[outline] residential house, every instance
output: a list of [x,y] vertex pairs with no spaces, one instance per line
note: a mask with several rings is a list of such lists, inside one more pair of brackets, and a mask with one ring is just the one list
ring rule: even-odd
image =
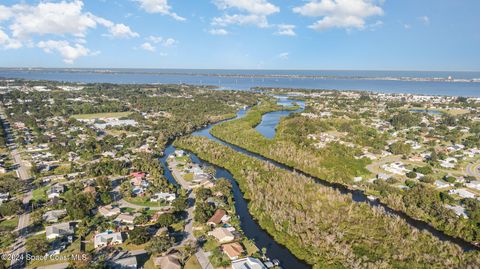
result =
[[448,183],[440,180],[436,180],[434,183],[434,185],[435,185],[437,189],[452,187],[455,186],[451,183]]
[[234,243],[225,244],[221,246],[222,251],[232,260],[236,260],[237,259],[245,252],[243,248],[238,242],[234,242]]
[[181,265],[177,256],[173,254],[171,254],[169,255],[163,256],[155,258],[154,262],[155,266],[159,267],[162,269],[181,269]]
[[226,223],[230,218],[226,213],[226,211],[222,209],[217,209],[214,214],[207,222],[207,224],[213,227],[223,222],[224,223]]
[[111,205],[105,205],[107,206],[103,206],[99,207],[99,210],[98,210],[101,215],[108,218],[108,217],[112,217],[117,215],[121,213],[121,212],[120,208],[116,207],[114,207]]
[[56,184],[52,186],[46,192],[48,199],[52,199],[56,197],[59,197],[65,190],[65,186],[61,184]]
[[132,177],[132,181],[131,181],[135,186],[135,182],[141,182],[141,180],[147,175],[143,172],[134,172],[129,175]]
[[134,224],[134,222],[135,216],[133,215],[122,213],[117,216],[114,221],[119,223],[128,224]]
[[88,186],[84,188],[83,192],[85,193],[89,193],[94,195],[96,194],[96,190],[95,187],[91,186]]
[[49,239],[54,239],[60,237],[62,237],[75,234],[74,233],[74,229],[73,225],[69,222],[63,222],[65,223],[61,223],[49,226],[46,227],[46,238]]
[[464,184],[469,188],[476,189],[476,190],[480,190],[480,181],[478,180],[474,181],[472,181],[469,183]]
[[115,232],[106,231],[108,232],[99,233],[95,235],[94,240],[94,247],[97,248],[106,247],[104,246],[121,244],[123,243],[123,238],[121,233],[119,232],[113,233]]
[[212,231],[208,233],[210,235],[214,237],[221,243],[227,243],[233,241],[235,238],[231,231],[230,232],[227,228],[223,228],[216,228]]
[[461,216],[465,218],[469,218],[468,217],[466,213],[465,208],[461,206],[457,206],[445,205],[445,207],[454,211],[457,216]]
[[245,257],[247,258],[240,259],[233,261],[231,265],[232,269],[267,269],[267,267],[258,259],[251,257]]
[[153,194],[150,200],[152,202],[164,201],[172,203],[176,198],[176,194],[172,193],[168,193],[161,192]]
[[178,157],[180,157],[184,156],[184,151],[182,150],[175,150],[174,154]]
[[4,202],[8,201],[10,199],[10,195],[9,192],[5,192],[7,193],[0,193],[0,204],[2,204]]
[[475,194],[467,190],[462,188],[463,189],[453,189],[449,191],[449,194],[454,194],[458,195],[463,198],[475,198]]
[[42,219],[47,222],[52,223],[58,222],[59,219],[65,216],[66,216],[67,212],[65,209],[61,209],[59,210],[55,210],[47,211],[47,212],[43,214]]

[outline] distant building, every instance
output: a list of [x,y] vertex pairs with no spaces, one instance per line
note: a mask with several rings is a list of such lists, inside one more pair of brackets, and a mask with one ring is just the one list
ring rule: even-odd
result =
[[440,180],[436,180],[434,183],[434,185],[435,185],[437,189],[452,187],[455,186],[451,183],[448,183]]
[[227,215],[225,210],[221,209],[217,209],[214,214],[207,222],[207,224],[214,227],[215,226],[223,222],[225,223],[226,222],[229,220],[229,216]]
[[233,261],[231,266],[232,268],[233,269],[267,269],[267,267],[259,260],[255,258],[251,257],[247,257],[247,258],[240,259]]
[[114,233],[112,232],[107,232],[109,231],[101,233],[95,235],[94,240],[94,247],[97,248],[106,247],[104,246],[121,244],[123,243],[123,238],[121,233],[119,232]]
[[227,243],[233,241],[235,238],[233,234],[226,228],[215,228],[214,230],[208,233],[210,235],[214,237],[221,243]]
[[54,239],[60,237],[62,237],[75,234],[74,233],[74,229],[73,225],[69,222],[64,222],[66,223],[61,223],[49,226],[46,227],[46,238],[49,239]]
[[160,267],[162,269],[181,269],[181,264],[180,264],[178,259],[174,254],[170,254],[170,255],[163,256],[155,258],[154,263],[155,265]]
[[56,197],[59,197],[65,190],[65,189],[64,185],[60,184],[56,184],[52,186],[46,192],[48,199],[52,199]]
[[467,190],[462,188],[463,189],[453,189],[449,191],[449,194],[454,194],[458,195],[463,198],[475,198],[475,194]]
[[7,193],[0,193],[0,204],[2,204],[4,202],[8,201],[10,199],[10,195],[9,192],[5,192]]
[[172,193],[168,193],[160,192],[159,193],[155,193],[150,199],[151,202],[156,202],[160,201],[173,202],[176,198],[176,194]]
[[244,249],[243,248],[238,242],[233,242],[235,243],[226,244],[222,245],[221,248],[224,253],[232,260],[236,260],[237,259],[244,253]]
[[445,205],[445,207],[454,211],[457,216],[461,216],[465,218],[469,218],[468,217],[466,213],[465,208],[464,208],[461,206],[457,206]]
[[121,213],[121,212],[120,208],[116,207],[114,207],[111,205],[105,205],[107,206],[103,206],[99,207],[99,210],[98,210],[101,215],[108,218],[108,217],[112,217],[117,215]]
[[66,216],[67,212],[65,209],[62,209],[58,210],[52,210],[47,212],[43,214],[42,219],[47,222],[52,223],[58,222],[59,218]]
[[135,216],[128,214],[127,214],[121,213],[123,214],[119,214],[114,221],[121,223],[130,224],[134,224],[134,222]]

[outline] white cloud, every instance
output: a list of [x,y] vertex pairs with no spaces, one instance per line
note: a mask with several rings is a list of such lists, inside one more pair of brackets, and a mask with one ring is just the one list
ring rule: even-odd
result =
[[147,12],[150,13],[158,13],[163,15],[167,15],[173,18],[178,21],[183,21],[187,20],[185,18],[178,15],[174,12],[171,11],[171,6],[169,5],[167,0],[137,0],[139,3],[141,8]]
[[140,46],[143,50],[151,51],[149,52],[155,52],[156,48],[151,44],[148,42],[146,42],[144,43]]
[[277,25],[277,30],[275,33],[276,35],[291,36],[296,36],[296,34],[294,30],[296,26],[294,25],[284,24],[281,24]]
[[6,20],[10,19],[13,15],[12,11],[8,7],[1,5],[0,6],[0,21]]
[[220,28],[217,28],[209,30],[209,33],[213,35],[228,35],[228,31],[224,29]]
[[235,8],[241,11],[244,11],[248,13],[262,15],[270,15],[279,12],[280,10],[278,7],[272,4],[265,0],[215,0],[214,2],[218,8],[225,10],[231,8]]
[[402,25],[404,26],[404,28],[408,30],[409,29],[411,29],[411,25],[407,24]]
[[214,17],[211,24],[214,26],[218,26],[225,27],[233,24],[242,25],[253,25],[261,28],[265,28],[269,26],[266,16],[253,14],[245,15],[238,14],[230,15],[226,14],[221,17]]
[[253,25],[262,28],[268,27],[269,25],[267,17],[280,11],[280,8],[265,0],[214,0],[215,5],[221,10],[224,11],[234,10],[241,13],[229,14],[224,14],[220,17],[216,17],[212,19],[212,25],[224,27],[232,24],[243,25]]
[[278,54],[276,57],[282,60],[288,60],[289,56],[289,53],[288,52],[285,52]]
[[54,51],[58,52],[63,57],[63,61],[68,64],[72,64],[78,58],[83,56],[94,55],[89,49],[80,44],[76,44],[72,45],[67,41],[61,40],[60,41],[54,40],[50,40],[46,41],[42,41],[38,42],[37,47],[42,48],[46,53],[51,53]]
[[419,17],[419,20],[425,25],[429,25],[430,23],[430,18],[427,16],[423,16]]
[[[30,4],[22,3],[9,6],[0,5],[0,21],[5,24],[8,24],[9,34],[2,30],[0,46],[4,48],[19,48],[23,45],[32,46],[36,44],[45,51],[60,53],[66,63],[71,63],[79,57],[89,55],[95,55],[89,49],[85,47],[88,31],[95,28],[100,25],[106,28],[108,32],[107,36],[114,38],[125,38],[138,37],[139,34],[131,30],[130,27],[124,24],[116,24],[111,21],[88,12],[83,11],[83,1],[79,0],[63,0],[58,2],[45,1],[41,1],[37,4]],[[60,36],[62,41],[51,40],[51,36]],[[47,40],[41,40],[45,35]]]
[[302,6],[294,7],[293,11],[304,16],[313,17],[320,17],[322,18],[308,27],[318,31],[332,28],[357,29],[364,29],[366,24],[366,19],[373,16],[379,16],[383,15],[383,10],[377,3],[381,4],[383,1],[367,0],[310,0],[310,2]]
[[79,1],[67,2],[63,1],[58,3],[48,2],[40,2],[37,6],[24,4],[13,5],[9,10],[16,15],[11,17],[13,21],[10,27],[13,36],[17,38],[27,38],[33,35],[45,35],[50,34],[61,35],[68,34],[80,37],[84,37],[89,28],[95,28],[97,23],[93,14],[82,12],[83,2]]
[[112,37],[119,38],[130,38],[137,37],[140,35],[137,33],[132,31],[129,26],[122,24],[114,24],[113,26],[109,27],[109,32]]
[[178,41],[172,38],[165,38],[158,36],[150,36],[146,39],[149,41],[155,44],[159,44],[162,46],[166,47],[170,47],[178,43]]
[[8,49],[17,49],[21,47],[22,47],[22,43],[17,40],[13,39],[10,37],[0,28],[0,44],[3,48]]

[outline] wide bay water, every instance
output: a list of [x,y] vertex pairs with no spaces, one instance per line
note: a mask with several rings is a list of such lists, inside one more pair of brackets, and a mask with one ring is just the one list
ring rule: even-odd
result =
[[274,87],[343,90],[363,90],[387,93],[404,93],[434,95],[442,95],[480,97],[480,82],[423,81],[412,81],[411,78],[421,79],[448,78],[480,81],[480,72],[439,72],[417,71],[344,71],[322,70],[318,71],[310,70],[204,70],[182,69],[0,69],[0,77],[7,78],[19,78],[33,80],[48,80],[72,82],[91,83],[97,82],[130,84],[141,83],[175,84],[182,83],[197,85],[210,85],[222,88],[245,90],[255,87]]

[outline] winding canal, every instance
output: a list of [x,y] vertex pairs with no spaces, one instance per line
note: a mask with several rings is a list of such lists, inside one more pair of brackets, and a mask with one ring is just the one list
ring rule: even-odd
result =
[[[243,195],[237,183],[231,174],[227,170],[204,161],[200,159],[194,154],[190,152],[190,156],[193,162],[202,165],[206,165],[213,166],[216,170],[216,177],[218,178],[222,177],[228,179],[232,184],[233,194],[235,202],[235,208],[240,220],[240,225],[246,237],[253,240],[259,249],[266,248],[266,256],[271,259],[276,259],[280,261],[282,268],[291,269],[307,269],[312,267],[297,258],[285,247],[276,242],[266,231],[261,228],[248,211],[248,204]],[[172,184],[177,184],[166,162],[169,155],[173,153],[176,149],[170,142],[164,152],[164,156],[160,159],[164,166],[164,175]],[[215,141],[231,147],[246,154],[248,153],[242,149],[221,141],[211,135],[209,131],[214,126],[219,123],[209,125],[191,134],[195,136],[203,136]],[[239,111],[234,119],[238,119],[246,114],[246,108]]]
[[[368,199],[366,194],[360,190],[351,190],[343,185],[329,182],[298,170],[294,168],[265,157],[219,139],[210,134],[210,129],[220,123],[214,123],[191,134],[194,136],[202,136],[231,148],[239,152],[247,155],[270,163],[280,168],[312,178],[317,183],[337,190],[341,193],[351,195],[353,201],[358,202],[367,203],[372,206],[381,207],[388,215],[400,217],[410,225],[418,229],[427,231],[442,241],[448,241],[458,245],[465,251],[479,250],[480,248],[465,240],[447,235],[431,226],[427,223],[413,218],[400,211],[395,210],[382,203],[377,200],[373,201]],[[232,184],[236,210],[241,222],[241,227],[247,237],[254,240],[258,248],[267,248],[267,257],[279,260],[284,268],[311,268],[311,266],[295,257],[289,250],[275,241],[267,232],[262,229],[249,213],[247,203],[235,180],[227,170],[217,166],[208,163],[200,159],[195,154],[190,154],[193,162],[203,165],[207,164],[216,168],[216,176],[227,178]],[[287,116],[292,113],[301,112],[305,107],[305,102],[297,100],[290,100],[280,96],[278,103],[285,106],[293,106],[295,103],[301,107],[295,111],[287,110],[270,112],[263,115],[261,123],[255,129],[268,138],[274,138],[277,126],[282,117]],[[176,184],[174,179],[166,164],[166,158],[175,151],[175,147],[171,143],[167,146],[164,156],[160,159],[166,168],[164,174],[169,181]],[[242,108],[233,120],[244,116],[248,110]]]

